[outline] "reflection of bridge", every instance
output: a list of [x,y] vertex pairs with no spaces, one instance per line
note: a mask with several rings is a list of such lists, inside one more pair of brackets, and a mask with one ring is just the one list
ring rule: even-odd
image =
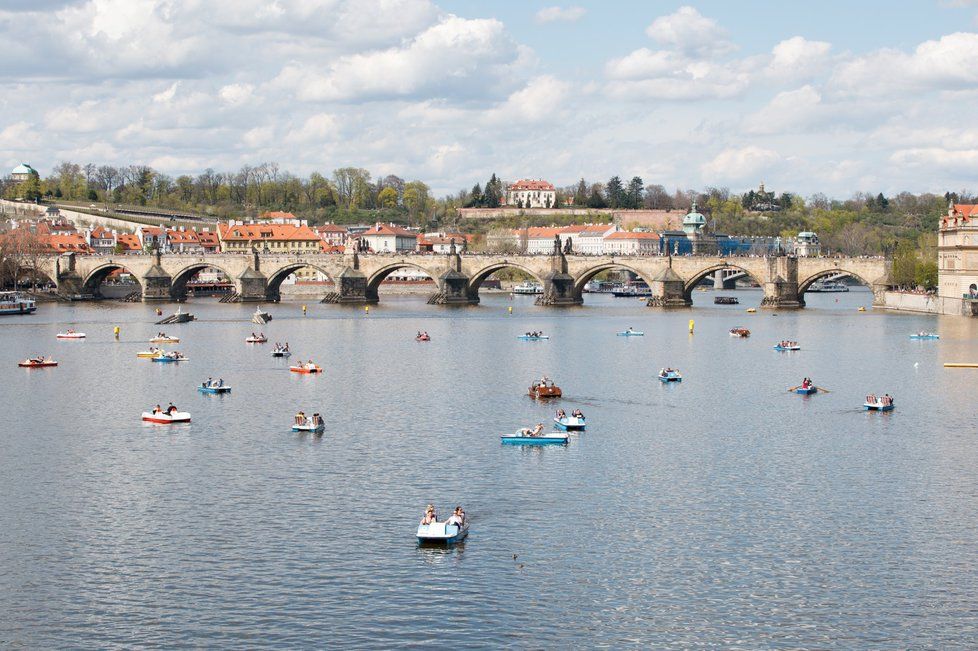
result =
[[478,304],[480,285],[492,274],[506,268],[516,268],[534,277],[544,287],[543,304],[558,306],[581,304],[584,285],[599,273],[610,270],[629,270],[648,283],[654,292],[650,305],[665,307],[691,306],[691,293],[700,280],[724,270],[733,270],[723,279],[742,274],[748,276],[764,289],[762,306],[776,308],[804,307],[804,292],[816,280],[841,274],[851,275],[874,290],[874,302],[881,305],[889,282],[890,263],[881,259],[768,257],[652,256],[501,255],[497,254],[478,255],[314,254],[242,254],[99,256],[55,255],[42,260],[37,270],[46,274],[55,282],[61,295],[96,295],[103,280],[115,269],[126,269],[141,282],[143,300],[170,300],[185,297],[188,281],[204,268],[212,267],[223,271],[232,281],[240,301],[278,301],[280,286],[287,276],[304,267],[315,268],[333,279],[334,286],[325,297],[326,302],[357,304],[378,302],[378,287],[391,272],[408,267],[418,268],[435,280],[439,289],[429,302],[444,304]]

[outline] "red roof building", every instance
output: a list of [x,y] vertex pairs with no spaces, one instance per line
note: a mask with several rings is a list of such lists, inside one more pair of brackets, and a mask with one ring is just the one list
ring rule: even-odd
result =
[[270,223],[256,224],[233,224],[221,225],[219,229],[222,252],[249,252],[254,248],[280,253],[295,252],[313,252],[321,249],[321,238],[309,227],[304,225],[298,226],[287,224]]
[[508,186],[505,195],[505,204],[522,208],[550,208],[554,206],[556,198],[556,191],[552,184],[544,180],[522,179]]

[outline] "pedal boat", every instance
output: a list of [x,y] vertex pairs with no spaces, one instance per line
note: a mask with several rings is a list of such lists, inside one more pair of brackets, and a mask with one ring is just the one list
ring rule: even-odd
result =
[[161,424],[189,423],[191,420],[191,414],[186,412],[175,412],[171,414],[162,413],[142,412],[142,421],[147,422]]
[[940,335],[936,333],[926,333],[922,332],[918,333],[909,335],[909,339],[922,340],[936,340],[940,339]]
[[682,377],[681,373],[675,370],[668,371],[662,372],[657,376],[659,380],[664,383],[677,382],[682,382]]
[[18,363],[18,366],[24,368],[35,368],[54,367],[58,366],[58,362],[47,358],[40,359],[42,360],[30,359]]
[[416,336],[416,338],[415,338],[417,342],[429,342],[430,340],[430,336],[428,335],[422,335],[420,336]]
[[176,337],[168,336],[158,336],[149,340],[149,343],[159,344],[164,343],[180,343],[180,338]]
[[524,435],[521,430],[517,430],[514,434],[500,436],[502,444],[519,445],[537,445],[560,444],[567,444],[569,437],[567,433],[554,432],[542,433],[536,436]]
[[774,350],[779,351],[798,351],[801,349],[800,345],[795,345],[783,346],[779,344],[773,347]]
[[86,338],[86,334],[78,332],[66,332],[62,333],[58,333],[56,336],[57,339],[82,339]]
[[288,350],[277,348],[271,352],[272,357],[290,357],[292,353]]
[[305,364],[300,366],[290,366],[290,371],[294,373],[307,374],[315,374],[322,373],[323,369],[319,366],[314,364],[312,365]]
[[190,358],[184,355],[173,353],[164,353],[151,358],[153,362],[168,363],[172,363],[186,361]]
[[316,433],[323,432],[325,428],[325,424],[321,417],[318,423],[313,423],[312,417],[307,417],[303,423],[294,423],[292,426],[292,432],[314,432]]
[[209,386],[202,384],[197,387],[198,391],[202,393],[213,394],[225,394],[231,392],[231,385],[215,385]]
[[866,402],[863,404],[865,410],[870,411],[886,412],[894,410],[895,405],[893,402],[885,405],[878,401],[876,403]]
[[268,340],[267,337],[252,337],[250,336],[245,339],[245,343],[251,343],[256,344],[267,343]]
[[629,337],[632,336],[644,336],[645,333],[642,331],[627,330],[623,331],[617,333],[617,336]]
[[534,341],[549,340],[551,336],[545,335],[540,335],[536,336],[528,335],[520,335],[516,337],[521,340],[528,341]]
[[562,418],[554,418],[554,427],[561,431],[584,431],[586,427],[586,421],[585,417],[566,416]]
[[454,524],[449,525],[447,522],[436,522],[428,525],[419,525],[417,531],[417,538],[419,543],[431,543],[452,544],[460,542],[466,538],[470,526],[466,523],[460,527]]
[[750,337],[750,332],[747,328],[737,327],[733,328],[729,331],[730,336],[744,338]]

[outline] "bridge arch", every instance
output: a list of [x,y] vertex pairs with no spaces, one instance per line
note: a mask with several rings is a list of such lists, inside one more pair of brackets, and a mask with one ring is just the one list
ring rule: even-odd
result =
[[372,273],[367,279],[366,296],[368,300],[375,302],[379,300],[379,287],[387,277],[399,269],[412,268],[419,270],[428,276],[437,283],[437,273],[419,264],[405,261],[398,261],[381,267]]
[[470,279],[468,285],[468,295],[473,302],[478,302],[479,298],[479,290],[484,281],[491,275],[496,272],[505,269],[515,269],[528,275],[538,282],[542,287],[544,283],[542,278],[538,273],[523,265],[506,260],[492,264],[476,272]]
[[276,270],[267,278],[266,295],[269,300],[280,300],[280,288],[285,279],[291,274],[303,268],[311,268],[327,276],[333,283],[341,270],[335,270],[331,271],[321,265],[304,262],[297,262],[284,265]]
[[625,270],[635,274],[650,287],[652,286],[652,279],[642,272],[628,265],[617,262],[608,262],[586,270],[575,279],[574,288],[574,298],[579,301],[583,301],[583,290],[587,283],[600,273],[611,270]]
[[865,285],[868,289],[873,290],[873,283],[867,280],[861,275],[846,269],[834,267],[819,271],[800,281],[798,285],[798,299],[800,303],[804,305],[804,296],[807,290],[816,282],[821,279],[833,276],[845,275],[856,279],[860,284]]
[[197,262],[188,265],[171,275],[171,284],[170,293],[173,298],[182,298],[186,296],[187,292],[187,284],[196,274],[205,269],[212,268],[219,270],[227,277],[229,281],[234,282],[234,276],[220,266],[211,263]]
[[692,294],[698,284],[708,276],[714,274],[718,271],[732,269],[749,278],[762,287],[764,286],[764,280],[755,275],[755,273],[744,267],[734,264],[725,261],[721,264],[712,265],[699,270],[691,277],[685,280],[684,289],[684,299],[690,304],[692,304]]
[[[92,269],[85,278],[82,285],[82,294],[96,296],[101,296],[100,287],[110,274],[116,271],[125,271],[131,274],[135,280],[138,290],[142,292],[142,279],[134,272],[121,262],[109,261]],[[137,289],[133,287],[133,292]]]

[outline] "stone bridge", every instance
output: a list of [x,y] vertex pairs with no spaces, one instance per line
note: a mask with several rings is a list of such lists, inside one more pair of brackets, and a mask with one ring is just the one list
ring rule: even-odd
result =
[[764,289],[763,307],[786,309],[804,307],[804,293],[814,281],[843,274],[851,275],[874,291],[874,305],[883,305],[885,291],[890,285],[890,262],[883,259],[779,256],[763,257],[666,256],[590,256],[556,253],[549,255],[460,254],[418,255],[380,254],[244,254],[80,256],[65,254],[43,258],[37,268],[57,284],[59,294],[67,296],[98,296],[100,283],[114,270],[126,269],[139,280],[144,301],[167,301],[186,297],[188,281],[205,268],[221,269],[234,284],[237,300],[255,302],[278,301],[281,283],[289,275],[306,266],[324,272],[335,284],[324,297],[324,303],[369,304],[378,302],[378,286],[397,269],[414,268],[425,272],[437,283],[437,291],[429,302],[441,304],[478,304],[480,286],[492,273],[509,268],[519,269],[535,278],[545,288],[540,303],[556,306],[581,305],[584,287],[595,275],[608,270],[628,270],[647,282],[654,293],[649,305],[671,309],[692,305],[691,293],[699,282],[722,271],[732,271],[749,277]]

